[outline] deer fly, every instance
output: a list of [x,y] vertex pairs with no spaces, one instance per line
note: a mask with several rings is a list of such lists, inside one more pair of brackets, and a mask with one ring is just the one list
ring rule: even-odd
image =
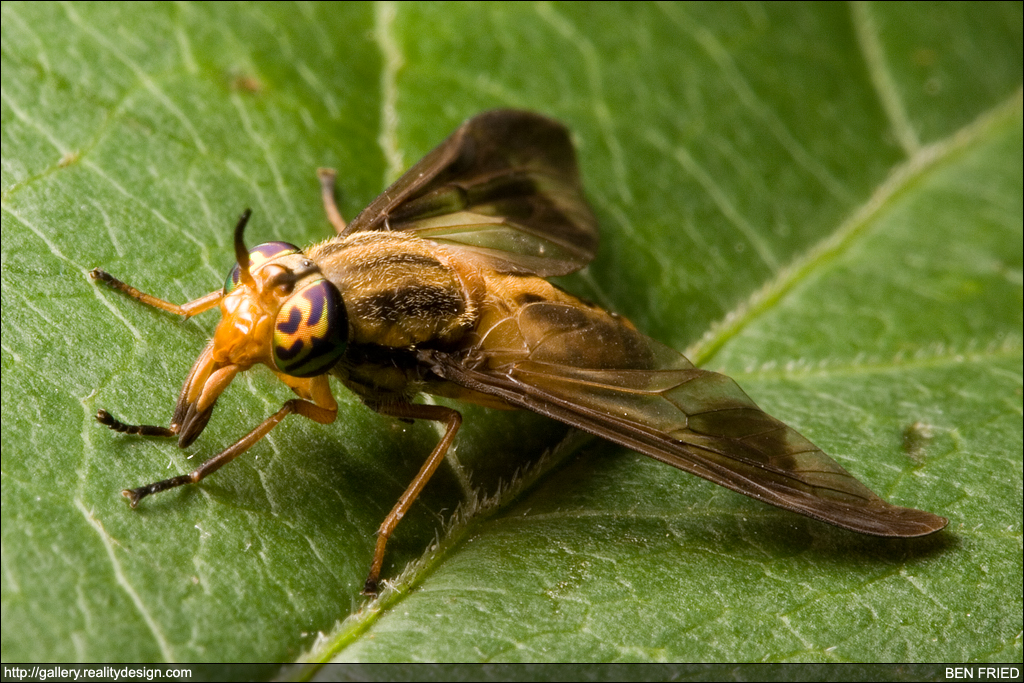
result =
[[188,474],[123,491],[133,507],[150,494],[199,482],[247,450],[292,412],[326,425],[337,419],[337,405],[328,379],[333,376],[379,414],[406,420],[433,420],[446,426],[444,435],[380,527],[364,594],[376,594],[387,540],[451,448],[463,418],[451,407],[412,402],[422,392],[503,409],[526,409],[576,427],[763,502],[860,533],[888,537],[918,537],[942,529],[948,521],[932,513],[888,504],[798,432],[760,410],[731,378],[694,367],[683,355],[643,335],[627,319],[566,293],[543,278],[573,273],[594,259],[598,241],[595,216],[583,196],[574,150],[567,129],[552,119],[522,111],[496,109],[468,120],[346,225],[334,202],[334,172],[320,170],[322,200],[337,236],[304,249],[279,241],[246,248],[242,237],[250,212],[243,213],[234,231],[235,264],[221,289],[180,306],[143,293],[96,268],[91,275],[142,303],[187,318],[218,306],[223,318],[184,383],[169,427],[125,424],[101,409],[97,421],[121,433],[177,437],[179,448],[189,446],[206,427],[219,396],[238,374],[259,363],[268,366],[296,395],[244,437]]

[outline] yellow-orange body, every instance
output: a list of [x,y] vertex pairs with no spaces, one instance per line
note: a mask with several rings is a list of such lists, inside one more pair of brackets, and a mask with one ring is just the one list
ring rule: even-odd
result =
[[236,265],[222,290],[180,306],[146,295],[98,270],[92,274],[142,302],[187,317],[219,305],[223,319],[186,380],[169,427],[124,424],[101,410],[97,420],[120,432],[177,437],[183,448],[204,431],[217,399],[236,375],[256,364],[266,364],[297,395],[240,440],[190,473],[123,492],[135,506],[144,496],[203,479],[259,441],[288,414],[296,413],[322,423],[334,422],[338,413],[328,377],[335,376],[378,413],[403,419],[426,419],[446,423],[445,434],[382,525],[364,592],[375,593],[387,539],[443,459],[463,419],[455,409],[412,402],[420,392],[466,400],[491,407],[528,409],[580,428],[764,502],[861,533],[909,538],[944,528],[946,520],[930,513],[885,502],[799,433],[764,412],[727,376],[695,368],[684,356],[639,333],[628,320],[564,292],[543,278],[577,271],[596,255],[596,219],[583,197],[568,131],[555,121],[527,112],[499,110],[470,119],[346,226],[333,201],[333,173],[321,174],[325,210],[338,236],[305,249],[274,241],[248,250],[241,239],[249,214],[244,213],[235,230]]

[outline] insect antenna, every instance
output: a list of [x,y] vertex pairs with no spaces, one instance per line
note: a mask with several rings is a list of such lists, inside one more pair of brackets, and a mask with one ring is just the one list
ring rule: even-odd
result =
[[249,252],[244,243],[243,238],[244,230],[251,215],[251,209],[247,208],[241,215],[235,229],[234,236],[234,245],[239,271],[240,282],[249,287],[255,288],[255,283],[249,271],[250,260],[249,256]]

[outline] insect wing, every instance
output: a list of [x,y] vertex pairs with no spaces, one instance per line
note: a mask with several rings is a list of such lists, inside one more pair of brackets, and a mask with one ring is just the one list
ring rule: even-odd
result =
[[568,274],[588,264],[595,256],[598,238],[595,218],[583,197],[574,150],[567,130],[560,123],[533,113],[514,110],[495,110],[473,117],[401,177],[352,221],[345,233],[385,229],[407,231],[461,251],[482,266],[500,272],[548,276]]
[[696,368],[679,353],[652,340],[608,314],[554,302],[531,304],[485,333],[478,348],[466,358],[436,353],[429,355],[435,372],[451,381],[574,426],[761,501],[857,532],[878,536],[909,537],[925,535],[943,528],[948,521],[929,512],[895,506],[884,501],[803,436],[759,408],[730,377]]

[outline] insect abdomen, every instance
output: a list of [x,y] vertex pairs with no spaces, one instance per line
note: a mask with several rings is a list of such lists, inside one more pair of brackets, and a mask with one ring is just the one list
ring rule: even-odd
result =
[[649,339],[637,331],[628,320],[578,299],[540,278],[510,275],[488,276],[488,289],[499,296],[489,296],[481,308],[477,337],[489,364],[494,367],[524,359],[565,365],[579,368],[650,369],[653,362]]

